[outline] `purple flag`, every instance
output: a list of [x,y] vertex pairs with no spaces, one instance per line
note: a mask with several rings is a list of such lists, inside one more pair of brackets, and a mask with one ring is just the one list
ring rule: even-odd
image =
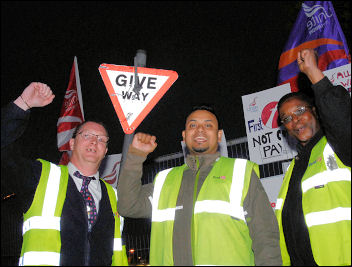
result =
[[351,60],[346,40],[339,23],[331,1],[305,1],[302,6],[284,49],[280,57],[279,66],[278,85],[291,82],[291,91],[298,91],[297,80],[299,70],[296,59],[298,51],[309,48],[313,48],[318,53],[319,59],[318,66],[323,71],[338,67],[344,65],[349,64]]

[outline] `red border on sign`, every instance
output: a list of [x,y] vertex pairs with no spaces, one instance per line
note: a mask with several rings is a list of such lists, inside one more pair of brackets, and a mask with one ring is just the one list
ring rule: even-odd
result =
[[148,103],[131,125],[129,125],[119,102],[118,98],[115,94],[112,84],[107,74],[107,70],[120,71],[125,72],[129,72],[134,73],[135,70],[133,66],[116,65],[103,63],[99,67],[99,71],[114,107],[116,113],[119,119],[124,132],[127,134],[132,134],[143,120],[167,91],[176,80],[177,80],[178,76],[177,72],[170,70],[154,69],[150,68],[138,67],[137,72],[141,74],[146,74],[160,76],[167,76],[168,78],[162,86],[156,93],[152,99]]

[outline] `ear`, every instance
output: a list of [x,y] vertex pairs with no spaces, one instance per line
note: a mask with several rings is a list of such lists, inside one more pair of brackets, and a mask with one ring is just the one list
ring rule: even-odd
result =
[[183,140],[185,143],[185,131],[183,129],[182,134]]
[[313,105],[312,110],[315,116],[316,114],[317,116],[317,112],[315,107]]
[[70,150],[73,151],[74,150],[74,146],[75,140],[74,138],[71,138],[69,141]]
[[316,107],[313,106],[312,108],[312,112],[316,120],[319,121],[319,117],[317,112]]
[[218,130],[218,143],[222,142],[221,141],[222,136],[223,134],[223,130]]

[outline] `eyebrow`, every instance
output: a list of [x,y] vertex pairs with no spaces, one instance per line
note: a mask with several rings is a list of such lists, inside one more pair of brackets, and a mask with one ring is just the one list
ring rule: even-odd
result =
[[[193,119],[189,120],[189,122],[194,121],[199,121],[199,119]],[[208,121],[212,122],[214,120],[210,119],[207,119],[203,121]]]
[[212,123],[215,123],[214,120],[209,119],[202,121],[196,119],[192,119],[190,120],[185,124],[188,125],[188,124],[193,122],[206,123],[210,123],[208,122]]
[[103,136],[110,137],[106,134],[96,134],[94,133],[90,130],[82,130],[79,132],[88,132],[92,134],[94,134],[99,136]]

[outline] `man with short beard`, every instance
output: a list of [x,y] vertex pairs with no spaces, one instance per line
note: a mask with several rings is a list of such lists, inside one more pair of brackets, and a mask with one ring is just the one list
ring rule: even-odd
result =
[[279,244],[279,235],[277,222],[267,196],[258,178],[259,174],[259,166],[249,160],[221,157],[218,148],[222,133],[217,116],[211,107],[205,105],[194,107],[186,120],[185,129],[182,133],[183,140],[187,146],[188,154],[184,165],[164,170],[158,173],[153,183],[141,186],[142,166],[148,154],[154,151],[156,147],[156,137],[143,133],[137,133],[132,142],[119,178],[118,191],[119,200],[118,209],[122,216],[137,218],[152,218],[150,250],[150,265],[282,265]]

